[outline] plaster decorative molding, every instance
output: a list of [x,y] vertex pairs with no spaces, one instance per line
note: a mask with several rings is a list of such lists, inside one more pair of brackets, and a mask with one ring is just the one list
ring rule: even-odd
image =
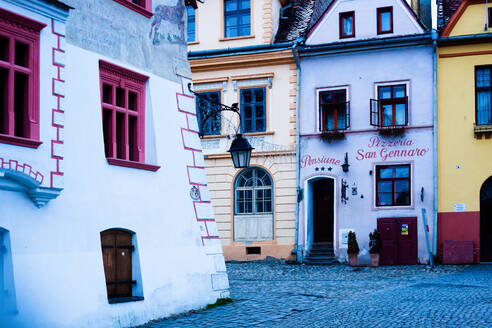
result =
[[[54,188],[42,187],[41,185],[43,178],[39,181],[38,176],[40,172],[36,172],[32,177],[32,167],[24,163],[24,165],[16,165],[16,169],[10,168],[8,169],[0,168],[0,190],[5,190],[17,192],[25,192],[33,202],[36,207],[40,208],[47,204],[51,200],[57,198],[61,192],[62,188]],[[29,173],[24,173],[25,168],[29,168]],[[8,163],[17,163],[17,161],[11,161]],[[19,168],[23,168],[22,172]]]

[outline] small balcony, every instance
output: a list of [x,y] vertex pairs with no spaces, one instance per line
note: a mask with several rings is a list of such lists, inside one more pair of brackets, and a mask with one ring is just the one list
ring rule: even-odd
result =
[[374,99],[370,99],[370,113],[371,125],[378,127],[379,133],[382,135],[400,135],[404,134],[405,128],[408,124],[408,97],[402,97],[400,98],[384,99],[380,100]]
[[345,130],[347,130],[350,126],[350,102],[342,102],[344,103],[325,104],[321,106],[320,111],[320,124],[321,138],[328,141],[332,140],[343,139]]

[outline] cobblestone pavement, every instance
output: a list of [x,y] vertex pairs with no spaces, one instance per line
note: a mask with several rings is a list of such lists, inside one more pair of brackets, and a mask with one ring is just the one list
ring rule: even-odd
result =
[[213,309],[188,313],[143,326],[149,328],[174,327],[492,327],[492,264],[468,266],[444,266],[431,269],[424,266],[408,266],[369,268],[365,267],[353,269],[345,265],[322,266],[288,265],[278,261],[264,261],[266,262],[227,263],[233,303]]

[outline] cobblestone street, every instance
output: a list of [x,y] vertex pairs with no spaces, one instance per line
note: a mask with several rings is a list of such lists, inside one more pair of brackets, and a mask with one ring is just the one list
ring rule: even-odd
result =
[[146,325],[147,328],[173,327],[351,327],[492,327],[492,265],[460,266],[446,266],[430,269],[424,266],[410,266],[370,268],[366,267],[354,269],[344,265],[322,266],[288,265],[277,261],[264,261],[266,262],[227,263],[233,303],[213,309],[189,313]]

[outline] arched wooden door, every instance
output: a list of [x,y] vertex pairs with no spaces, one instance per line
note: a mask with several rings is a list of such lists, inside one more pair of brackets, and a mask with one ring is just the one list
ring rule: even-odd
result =
[[480,262],[492,262],[492,176],[486,180],[482,186],[480,193]]
[[101,232],[101,240],[104,268],[107,288],[108,298],[132,297],[132,286],[136,283],[132,278],[132,252],[134,251],[134,247],[132,244],[132,233],[119,229],[112,229]]

